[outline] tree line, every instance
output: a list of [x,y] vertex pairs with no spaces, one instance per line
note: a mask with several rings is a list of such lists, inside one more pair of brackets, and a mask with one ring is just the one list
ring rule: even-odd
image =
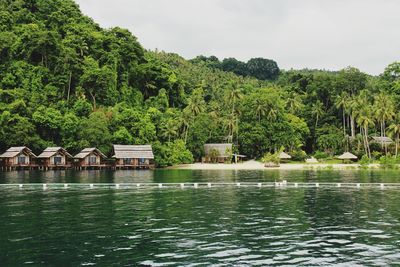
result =
[[[220,60],[215,57],[200,56],[189,61],[176,54],[144,49],[131,32],[120,28],[102,29],[91,19],[83,15],[73,0],[0,0],[0,151],[16,145],[27,145],[37,152],[48,146],[59,145],[74,153],[85,147],[97,147],[110,154],[111,144],[153,144],[157,165],[164,166],[200,160],[204,153],[203,144],[211,142],[233,142],[235,153],[245,154],[249,158],[261,158],[264,154],[284,148],[297,159],[303,159],[307,154],[332,155],[345,151],[350,151],[360,156],[376,157],[386,153],[397,154],[400,130],[399,106],[400,84],[400,62],[389,65],[380,76],[371,76],[351,67],[335,72],[316,70],[280,70],[275,61],[261,58],[252,59],[245,63],[233,58]],[[373,136],[391,136],[396,142],[394,147],[370,142]]]

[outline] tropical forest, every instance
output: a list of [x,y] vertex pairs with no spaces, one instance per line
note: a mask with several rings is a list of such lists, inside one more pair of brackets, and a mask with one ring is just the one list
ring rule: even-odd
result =
[[[397,156],[400,134],[400,62],[392,62],[375,77],[350,66],[342,70],[280,69],[279,62],[262,57],[250,59],[244,62],[235,58],[222,58],[200,55],[191,59],[186,59],[177,54],[156,50],[148,50],[140,44],[134,34],[123,28],[103,29],[90,18],[82,14],[74,0],[0,0],[0,152],[11,146],[28,146],[34,151],[40,151],[49,146],[61,146],[72,152],[77,152],[86,147],[96,147],[110,156],[112,144],[152,144],[156,162],[159,167],[199,161],[204,154],[204,143],[233,143],[235,153],[246,155],[248,159],[260,159],[267,153],[272,153],[283,149],[292,155],[294,160],[302,160],[312,155],[319,159],[326,158],[348,151],[367,160]],[[395,142],[389,146],[374,141],[373,137],[389,137]]]

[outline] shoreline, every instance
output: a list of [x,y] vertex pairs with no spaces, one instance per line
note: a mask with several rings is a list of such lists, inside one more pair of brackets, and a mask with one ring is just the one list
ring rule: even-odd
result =
[[[233,164],[215,163],[203,163],[183,164],[169,167],[166,169],[187,170],[297,170],[320,169],[349,170],[352,169],[361,169],[361,165],[357,163],[344,164],[340,163],[332,163],[334,164],[326,163],[281,163],[279,167],[265,167],[263,163],[254,160],[250,160],[242,163]],[[369,164],[368,167],[370,169],[380,168],[379,164]]]

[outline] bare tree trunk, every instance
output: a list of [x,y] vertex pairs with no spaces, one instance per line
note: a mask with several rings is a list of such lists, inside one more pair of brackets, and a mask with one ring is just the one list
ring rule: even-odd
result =
[[67,100],[69,100],[70,96],[71,85],[72,77],[72,72],[71,70],[69,77],[68,91],[67,94]]
[[351,131],[351,135],[353,139],[355,136],[355,125],[353,116],[350,116]]
[[97,110],[96,109],[96,102],[95,95],[91,93],[93,92],[89,92],[93,100],[93,111]]

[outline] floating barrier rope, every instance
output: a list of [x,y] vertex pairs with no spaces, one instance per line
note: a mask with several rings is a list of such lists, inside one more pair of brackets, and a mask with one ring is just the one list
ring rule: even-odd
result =
[[400,189],[400,183],[330,183],[308,182],[288,182],[285,181],[281,182],[247,182],[225,183],[213,183],[209,182],[207,183],[203,182],[195,183],[43,183],[45,184],[37,183],[33,183],[19,184],[15,183],[9,184],[0,184],[0,189],[41,189],[46,190],[65,189],[129,189],[152,188],[164,189],[165,188],[179,188],[183,189],[188,188],[196,189],[201,188],[219,188],[223,187],[240,188],[310,188],[346,188],[359,189],[364,188],[387,189]]

